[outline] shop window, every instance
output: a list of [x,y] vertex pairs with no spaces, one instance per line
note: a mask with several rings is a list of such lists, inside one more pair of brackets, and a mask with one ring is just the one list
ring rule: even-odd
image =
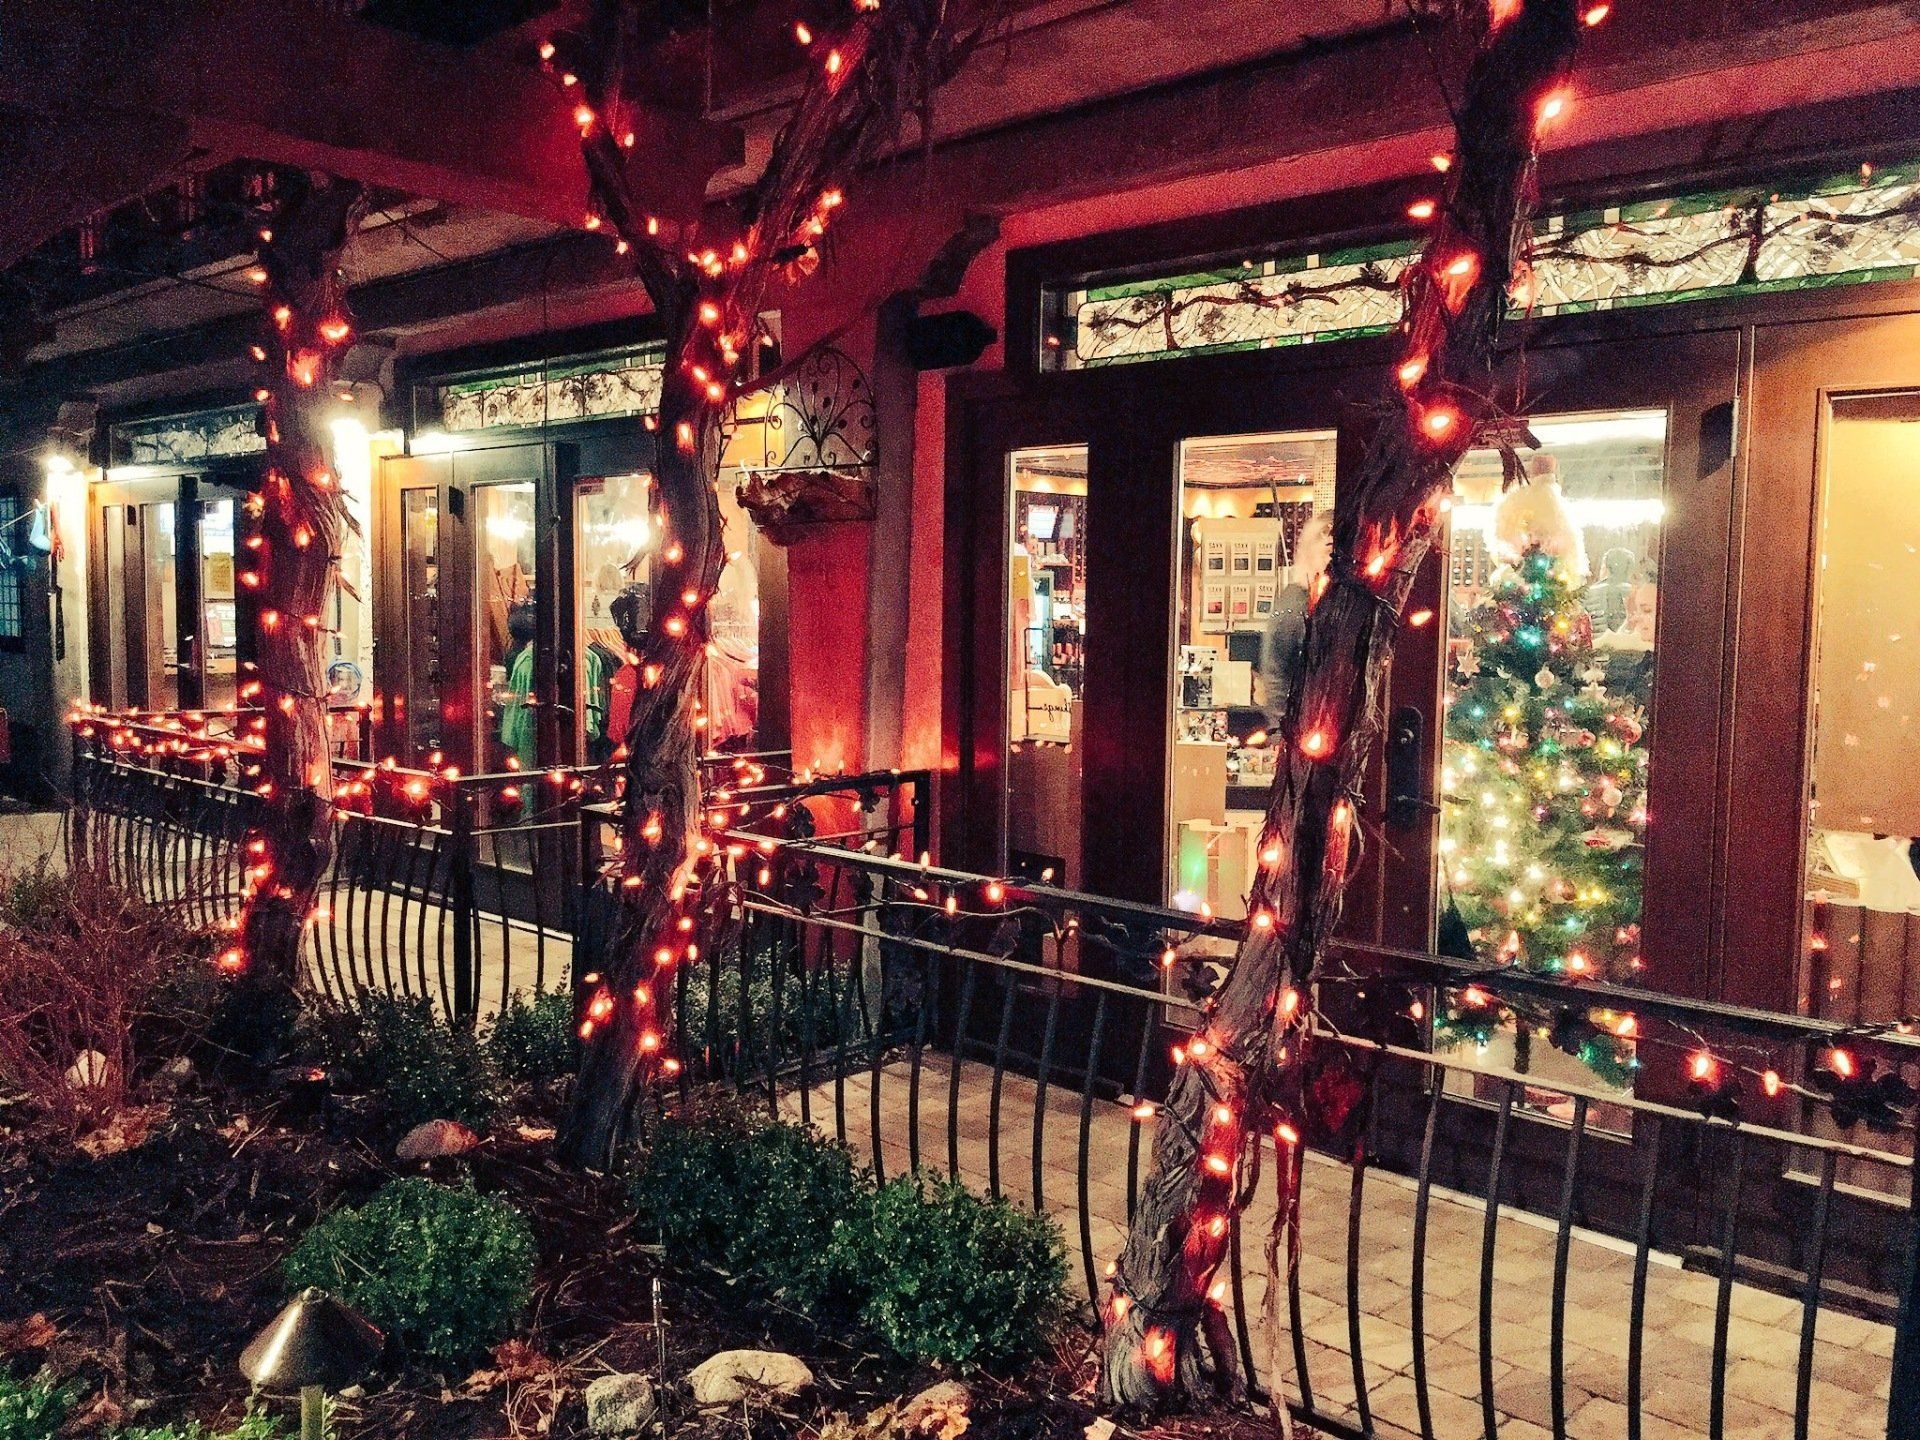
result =
[[36,553],[28,548],[27,530],[19,494],[10,490],[0,490],[0,542],[0,589],[0,642],[19,642],[24,636],[24,603],[21,571],[15,563],[6,563],[17,555],[31,555]]
[[[1920,228],[1913,211],[1920,194],[1920,162],[1855,168],[1803,186],[1751,188],[1644,200],[1613,208],[1544,217],[1534,226],[1530,292],[1515,299],[1515,315],[1545,316],[1602,307],[1633,307],[1851,283],[1909,280],[1920,266]],[[1395,282],[1419,247],[1410,239],[1310,254],[1256,253],[1158,276],[1099,279],[1046,288],[1042,298],[1042,368],[1069,369],[1329,341],[1390,331],[1402,314]],[[1306,284],[1314,291],[1314,304],[1297,303]]]
[[1180,462],[1180,522],[1169,810],[1170,902],[1180,908],[1240,919],[1254,873],[1255,851],[1272,784],[1275,751],[1265,742],[1299,676],[1307,583],[1326,566],[1330,551],[1336,443],[1333,431],[1193,439],[1183,443]]
[[1081,859],[1082,760],[1086,594],[1087,448],[1078,446],[1016,452],[1010,459],[1012,475],[1008,538],[1009,591],[1006,827],[1009,871],[1019,875],[1075,887],[1085,882]]
[[[1811,743],[1805,888],[1807,1008],[1817,1017],[1870,1026],[1920,1013],[1920,774],[1910,762],[1920,733],[1920,623],[1916,623],[1912,596],[1920,589],[1920,393],[1835,400],[1825,438],[1825,491],[1820,524],[1811,669]],[[1889,1185],[1899,1177],[1858,1172],[1868,1163],[1848,1160],[1848,1180]],[[1822,1111],[1816,1127],[1835,1133]]]
[[484,676],[486,704],[481,727],[481,771],[489,773],[538,767],[535,685],[536,610],[535,482],[527,480],[485,484],[472,489],[477,531],[475,593],[478,616],[479,675]]
[[[1538,445],[1509,485],[1509,461],[1494,450],[1474,450],[1456,470],[1452,508],[1439,861],[1438,949],[1560,979],[1636,983],[1641,970],[1642,884],[1666,422],[1662,411],[1541,418],[1529,424]],[[1511,1014],[1478,991],[1466,991],[1441,1006],[1436,1037],[1498,1069],[1531,1077],[1523,1103],[1558,1115],[1571,1112],[1556,1083],[1626,1092],[1637,1064],[1630,1017],[1599,1008],[1579,1017]],[[1603,1105],[1594,1123],[1624,1126],[1625,1113]]]

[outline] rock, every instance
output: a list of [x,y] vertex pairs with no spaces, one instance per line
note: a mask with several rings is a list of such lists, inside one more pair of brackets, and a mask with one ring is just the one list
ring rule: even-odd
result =
[[752,1395],[793,1396],[813,1385],[814,1375],[806,1364],[796,1357],[781,1352],[745,1349],[719,1352],[694,1369],[687,1378],[694,1401],[703,1406],[733,1405]]
[[945,1380],[933,1384],[902,1403],[895,1422],[897,1428],[914,1437],[930,1437],[934,1440],[953,1440],[968,1428],[971,1391],[965,1383],[955,1380]]
[[111,1069],[111,1062],[105,1054],[95,1049],[88,1049],[78,1052],[74,1061],[64,1074],[69,1087],[77,1090],[103,1087],[107,1084]]
[[603,1376],[590,1383],[585,1393],[588,1429],[594,1434],[625,1436],[634,1435],[646,1428],[655,1417],[658,1407],[652,1383],[644,1375],[615,1373]]
[[457,1156],[472,1150],[480,1144],[480,1137],[468,1127],[456,1121],[437,1119],[418,1125],[401,1138],[396,1147],[396,1157],[405,1161],[428,1160]]

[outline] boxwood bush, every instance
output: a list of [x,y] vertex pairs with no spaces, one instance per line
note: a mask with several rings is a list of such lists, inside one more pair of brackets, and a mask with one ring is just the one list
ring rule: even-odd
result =
[[873,1184],[846,1149],[795,1125],[756,1123],[738,1116],[710,1116],[694,1120],[664,1119],[633,1181],[632,1196],[643,1221],[657,1228],[670,1258],[716,1270],[753,1293],[807,1309],[833,1304],[838,1287],[831,1269],[835,1228],[843,1218],[865,1204]]
[[293,1248],[284,1265],[289,1287],[322,1286],[357,1308],[408,1352],[421,1358],[452,1364],[510,1335],[528,1305],[536,1250],[530,1224],[506,1201],[476,1193],[470,1186],[444,1186],[414,1177],[388,1182],[364,1207],[339,1209],[322,1218]]
[[529,1001],[516,992],[492,1022],[485,1044],[486,1052],[499,1074],[513,1081],[534,1082],[549,1081],[572,1075],[577,1069],[581,1047],[572,997],[565,990],[534,994]]
[[1015,1362],[1037,1352],[1066,1303],[1065,1249],[1055,1222],[1006,1202],[981,1199],[957,1182],[909,1176],[879,1188],[843,1147],[800,1126],[723,1115],[663,1120],[635,1176],[632,1195],[643,1218],[659,1229],[669,1260],[716,1269],[758,1297],[779,1299],[818,1320],[855,1318],[892,1352],[904,1358],[966,1368]]
[[1066,1275],[1065,1250],[1057,1225],[1047,1216],[973,1194],[957,1181],[910,1175],[881,1187],[864,1214],[843,1225],[836,1236],[836,1269],[864,1273],[866,1290],[859,1317],[889,1349],[907,1358],[965,1367],[1003,1363],[1035,1353],[1064,1306]]
[[362,991],[353,1013],[337,1016],[327,1028],[326,1042],[331,1062],[350,1083],[373,1095],[391,1120],[406,1128],[434,1119],[450,1119],[480,1128],[491,1118],[499,1099],[498,1079],[491,1060],[472,1032],[441,1020],[426,997],[395,997],[372,991]]

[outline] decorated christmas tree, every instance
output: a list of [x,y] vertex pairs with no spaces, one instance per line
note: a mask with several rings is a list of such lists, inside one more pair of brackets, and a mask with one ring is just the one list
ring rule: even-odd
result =
[[[1446,810],[1440,861],[1455,946],[1463,929],[1476,957],[1555,978],[1633,983],[1638,971],[1647,753],[1644,707],[1626,686],[1611,686],[1582,597],[1587,572],[1580,534],[1555,483],[1542,476],[1513,489],[1497,505],[1490,547],[1500,562],[1464,618],[1464,645],[1456,645],[1450,666],[1442,787]],[[1441,1039],[1485,1044],[1510,1017],[1517,1021],[1516,1064],[1525,1069],[1531,1040],[1540,1034],[1617,1083],[1631,1067],[1633,1021],[1616,1011],[1555,1007],[1537,1013],[1471,986],[1441,1011]]]

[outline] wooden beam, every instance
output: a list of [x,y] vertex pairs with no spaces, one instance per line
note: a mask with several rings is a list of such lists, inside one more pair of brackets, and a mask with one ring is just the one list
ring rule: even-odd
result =
[[151,191],[180,169],[194,149],[187,124],[158,116],[150,123],[130,128],[112,115],[76,116],[57,120],[26,114],[7,120],[7,144],[0,151],[0,192],[8,201],[0,210],[0,271],[6,268],[52,236],[100,212]]
[[[58,120],[85,116],[135,134],[158,118],[185,123],[194,145],[213,154],[310,168],[419,196],[575,226],[585,215],[586,179],[577,132],[564,97],[539,70],[445,47],[289,0],[160,0],[133,6],[106,0],[8,0],[0,9],[0,104]],[[735,131],[663,109],[637,104],[628,120],[639,137],[634,153],[650,211],[672,219],[697,217],[711,172],[740,153]]]

